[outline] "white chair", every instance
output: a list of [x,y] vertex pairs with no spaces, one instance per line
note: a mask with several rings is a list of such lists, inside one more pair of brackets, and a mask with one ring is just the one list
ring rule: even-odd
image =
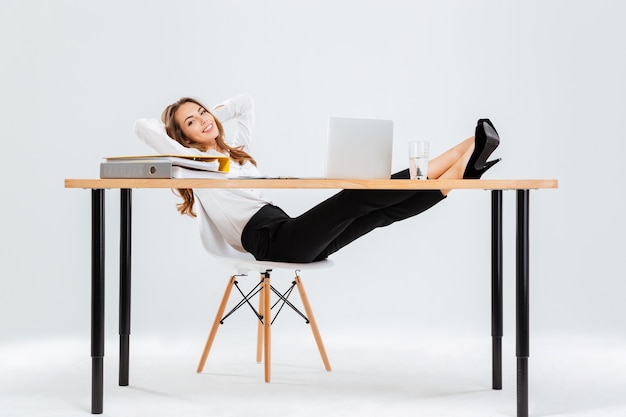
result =
[[[312,332],[326,370],[330,371],[331,367],[309,302],[299,274],[299,270],[309,270],[327,268],[333,265],[332,261],[326,260],[310,263],[293,263],[258,261],[250,254],[237,251],[224,240],[213,222],[202,210],[200,205],[198,215],[201,238],[204,248],[214,257],[222,263],[234,269],[237,275],[231,275],[217,312],[197,369],[198,373],[202,372],[219,326],[224,320],[224,312],[229,300],[233,286],[237,287],[243,298],[227,316],[245,304],[249,305],[254,311],[258,318],[259,322],[257,334],[257,362],[261,362],[263,352],[265,382],[270,382],[271,374],[271,292],[279,298],[275,305],[281,305],[280,309],[286,304],[302,316],[311,327]],[[284,293],[280,293],[270,283],[270,272],[275,269],[290,269],[295,270],[295,277],[290,288]],[[260,283],[246,295],[238,287],[237,276],[245,275],[251,271],[260,272]],[[295,286],[298,290],[305,313],[304,315],[294,306],[287,299]],[[249,300],[258,293],[259,295],[259,310],[255,310]]]

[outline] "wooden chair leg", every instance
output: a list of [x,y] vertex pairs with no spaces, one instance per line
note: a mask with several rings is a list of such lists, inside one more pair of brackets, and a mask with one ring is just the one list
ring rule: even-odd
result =
[[[265,382],[271,382],[271,284],[269,271],[267,271],[260,276],[262,287],[259,296],[259,314],[263,315],[263,320],[258,320],[257,331],[257,362],[261,362],[263,356]],[[300,277],[296,275],[295,282],[316,343],[326,370],[331,372],[331,366],[311,307],[305,290]],[[202,372],[220,324],[232,290],[236,280],[236,276],[231,276],[228,283],[216,315],[197,369],[198,373]]]
[[[262,362],[263,343],[263,339],[264,327],[262,320],[257,320],[258,325],[257,328],[257,343],[256,360],[257,364]],[[264,315],[264,304],[263,287],[259,296],[259,314]],[[260,278],[263,286],[263,281],[264,277],[262,274]]]
[[264,299],[263,304],[264,344],[264,360],[265,382],[269,383],[271,379],[271,303],[270,299],[271,291],[270,275],[266,271],[265,275],[262,296]]
[[303,285],[299,276],[296,274],[295,280],[305,311],[307,317],[308,317],[310,326],[312,331],[319,351],[326,370],[331,372],[331,366],[329,362],[323,342],[312,310],[307,296]]
[[198,373],[202,372],[206,362],[209,353],[214,340],[226,307],[228,301],[231,293],[232,288],[236,279],[236,276],[231,276],[229,280],[225,291],[223,296],[215,318],[209,335],[202,354],[197,370]]

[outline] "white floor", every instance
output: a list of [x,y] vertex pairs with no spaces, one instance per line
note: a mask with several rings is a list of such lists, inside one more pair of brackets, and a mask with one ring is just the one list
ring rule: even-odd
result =
[[[290,341],[274,331],[272,383],[263,383],[263,367],[254,361],[254,340],[236,340],[229,334],[219,335],[203,374],[196,374],[195,369],[203,341],[150,339],[134,335],[132,339],[130,387],[117,387],[117,348],[115,339],[108,340],[105,361],[105,389],[104,416],[256,416],[260,417],[311,416],[464,416],[516,416],[515,356],[513,338],[504,339],[504,390],[491,391],[490,339],[464,335],[452,338],[434,333],[417,337],[394,335],[324,335],[333,371],[325,372],[312,341],[300,335]],[[584,336],[533,337],[530,364],[530,415],[535,416],[626,416],[626,341]],[[43,416],[84,417],[90,414],[90,353],[88,340],[48,340],[36,342],[0,344],[0,417]]]

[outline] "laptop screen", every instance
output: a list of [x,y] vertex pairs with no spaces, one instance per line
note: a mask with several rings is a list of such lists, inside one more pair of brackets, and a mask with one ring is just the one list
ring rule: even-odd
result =
[[325,177],[332,179],[389,179],[391,174],[393,139],[393,122],[389,120],[331,117],[328,121],[327,148]]

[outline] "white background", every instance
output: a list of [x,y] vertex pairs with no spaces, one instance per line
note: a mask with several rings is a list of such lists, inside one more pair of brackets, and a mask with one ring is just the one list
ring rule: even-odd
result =
[[[193,1],[84,1],[0,0],[0,117],[3,146],[0,271],[0,346],[14,352],[33,344],[45,352],[47,344],[76,339],[85,342],[84,352],[64,356],[71,363],[89,363],[90,191],[63,188],[64,178],[97,178],[101,157],[152,152],[132,134],[135,118],[158,117],[164,106],[187,94],[211,104],[240,93],[252,94],[257,105],[255,156],[264,173],[280,175],[322,175],[326,122],[329,115],[394,119],[394,168],[406,167],[406,142],[417,139],[431,140],[431,153],[438,153],[472,134],[477,118],[490,117],[501,135],[501,145],[494,155],[503,159],[484,178],[558,178],[559,189],[531,191],[531,362],[538,349],[532,340],[563,344],[555,359],[582,340],[626,354],[623,248],[625,202],[622,188],[624,121],[626,110],[625,5],[619,1],[463,1]],[[452,339],[477,338],[490,345],[489,228],[490,193],[479,191],[453,191],[446,200],[421,216],[374,232],[333,256],[337,266],[329,271],[303,274],[322,331],[331,346],[384,333],[392,346],[394,334],[429,334],[421,343],[434,343],[439,336]],[[133,196],[133,341],[153,337],[186,338],[198,353],[229,273],[203,252],[194,219],[179,216],[174,207],[178,199],[168,190],[135,190]],[[107,191],[107,322],[108,360],[116,356],[119,192]],[[514,368],[514,245],[515,193],[505,191],[505,331],[506,367]],[[267,191],[273,200],[294,216],[329,195],[329,191]],[[588,366],[576,377],[585,380],[598,369]],[[11,364],[11,355],[1,356],[0,367]]]

